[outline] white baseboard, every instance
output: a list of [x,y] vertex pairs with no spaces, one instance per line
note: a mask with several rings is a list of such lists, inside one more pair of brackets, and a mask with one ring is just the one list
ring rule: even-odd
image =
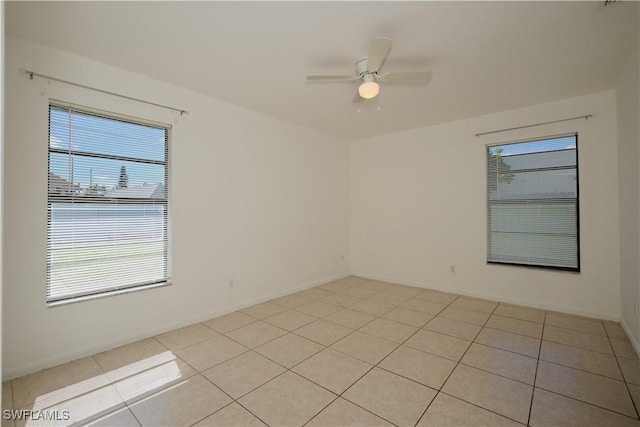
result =
[[349,273],[339,275],[317,281],[310,282],[270,294],[257,298],[221,308],[196,316],[182,326],[175,326],[168,329],[164,328],[167,331],[220,316],[255,305],[311,288],[331,282],[352,275]]
[[634,335],[632,334],[630,329],[624,320],[625,319],[621,319],[620,324],[632,345],[636,353],[636,355],[640,355],[640,345],[638,341]]
[[492,300],[506,303],[559,312],[575,315],[619,322],[621,317],[609,313],[586,310],[570,306],[533,302],[529,300],[520,298],[512,298],[499,295],[471,290],[464,290],[444,286],[417,282],[399,281],[395,279],[386,277],[368,275],[363,273],[351,272],[352,275],[372,280],[376,280],[399,284],[452,293],[467,296]]
[[58,354],[42,360],[2,372],[2,382],[14,379],[48,368],[97,354],[114,348],[158,335],[176,329],[216,317],[251,306],[317,286],[349,276],[351,273],[346,273],[316,281],[306,283],[256,298],[195,315],[187,318],[165,323],[155,328],[143,331],[136,331],[113,340],[73,350],[63,354]]
[[169,331],[233,312],[251,306],[317,286],[352,275],[372,280],[376,280],[428,289],[493,300],[513,304],[595,318],[620,322],[623,329],[629,338],[637,354],[640,354],[640,344],[630,332],[630,330],[623,320],[608,313],[596,312],[566,306],[550,304],[541,304],[518,298],[505,298],[504,296],[470,290],[462,290],[444,286],[425,283],[402,281],[388,277],[376,276],[355,272],[351,272],[303,284],[256,298],[195,315],[188,318],[169,322],[155,328],[141,332],[135,332],[111,341],[90,346],[54,356],[38,362],[22,366],[9,371],[3,371],[3,381],[16,378],[54,366],[83,358],[146,338],[152,337]]

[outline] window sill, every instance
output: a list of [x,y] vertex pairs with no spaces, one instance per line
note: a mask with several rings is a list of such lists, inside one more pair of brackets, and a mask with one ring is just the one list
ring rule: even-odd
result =
[[55,301],[47,302],[47,307],[52,308],[74,303],[114,296],[119,295],[162,287],[171,285],[171,281],[170,279],[164,282],[150,284],[133,287],[102,292],[95,294],[68,298]]

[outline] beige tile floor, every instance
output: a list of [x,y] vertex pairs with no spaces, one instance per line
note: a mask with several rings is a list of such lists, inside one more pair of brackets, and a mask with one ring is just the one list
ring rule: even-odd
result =
[[47,421],[3,420],[2,426],[85,424],[99,426],[263,426],[515,426],[520,425],[543,426],[640,426],[637,408],[640,403],[640,364],[620,324],[360,278],[352,276],[131,344],[4,383],[2,391],[2,409],[68,411],[69,420]]

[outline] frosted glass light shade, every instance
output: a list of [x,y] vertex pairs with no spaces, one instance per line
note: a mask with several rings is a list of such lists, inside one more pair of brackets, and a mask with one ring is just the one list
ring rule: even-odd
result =
[[365,81],[358,87],[358,92],[361,97],[365,99],[369,99],[373,98],[379,94],[379,84],[374,81]]

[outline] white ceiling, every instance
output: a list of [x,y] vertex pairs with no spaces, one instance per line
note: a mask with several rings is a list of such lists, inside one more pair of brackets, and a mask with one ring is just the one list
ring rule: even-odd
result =
[[[638,38],[638,2],[618,2],[605,7],[603,2],[387,2],[5,2],[6,33],[107,63],[348,140],[355,140],[614,88],[621,68]],[[382,86],[380,98],[358,112],[351,103],[356,83],[306,83],[306,74],[353,74],[356,60],[365,55],[371,38],[382,35],[393,39],[393,49],[381,71],[433,70],[433,81],[426,87]]]

